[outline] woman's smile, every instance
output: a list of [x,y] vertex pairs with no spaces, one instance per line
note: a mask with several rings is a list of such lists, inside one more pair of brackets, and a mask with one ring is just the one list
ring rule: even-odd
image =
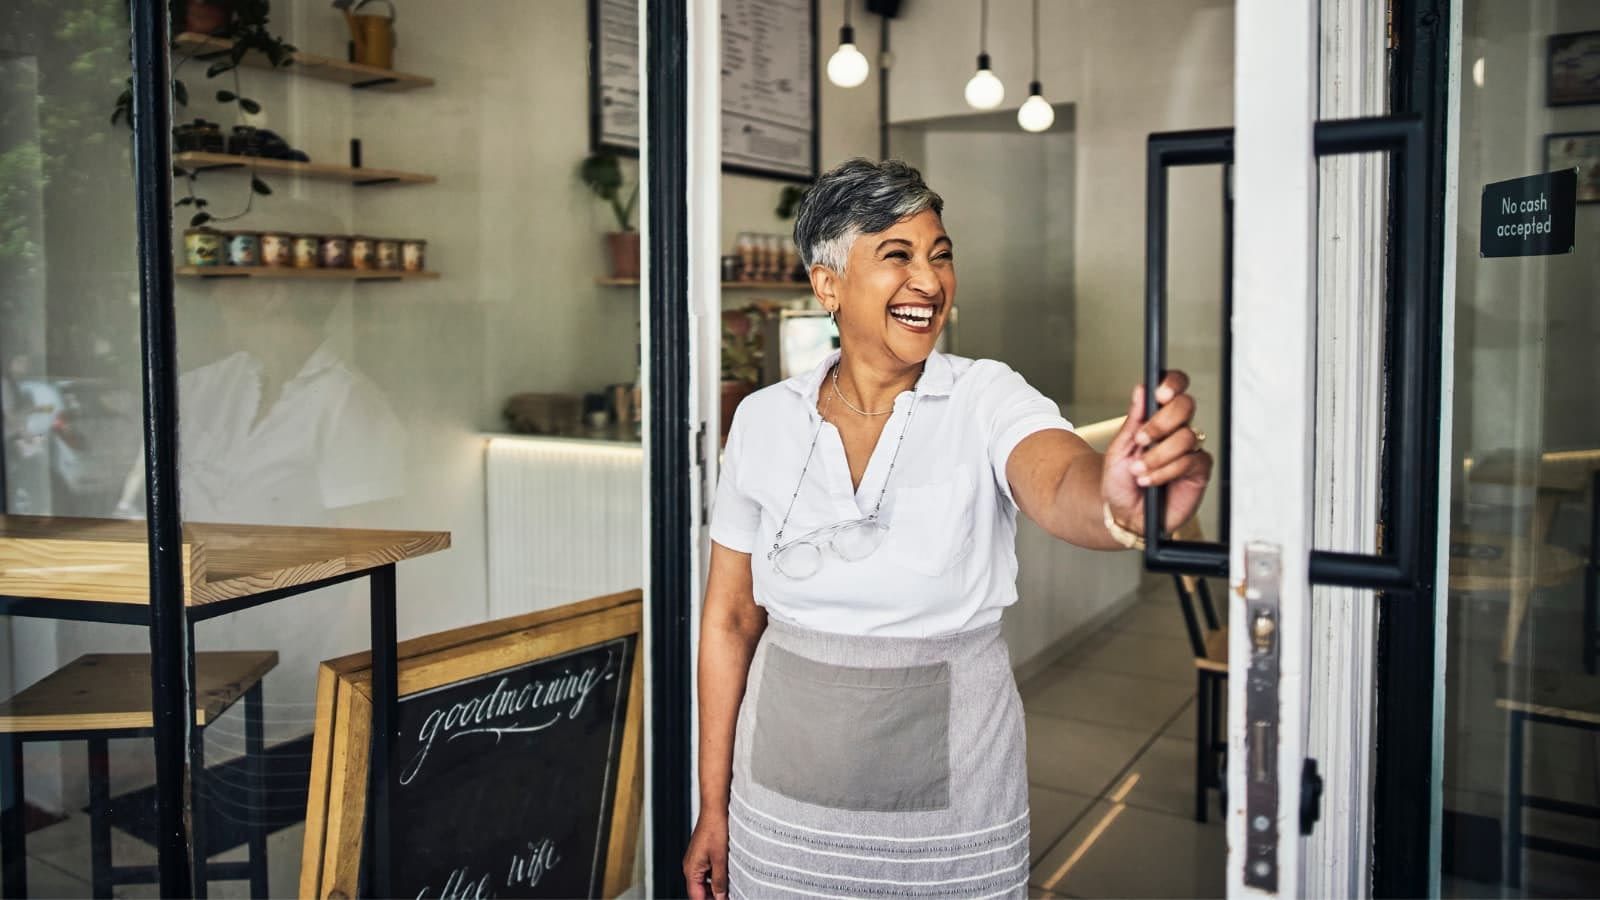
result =
[[890,318],[908,330],[921,334],[930,332],[937,317],[938,307],[932,304],[918,303],[903,303],[890,306],[888,311]]

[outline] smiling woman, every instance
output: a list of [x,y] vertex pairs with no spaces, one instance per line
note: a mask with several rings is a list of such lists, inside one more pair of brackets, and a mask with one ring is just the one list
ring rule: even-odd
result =
[[954,242],[943,226],[943,200],[905,162],[856,159],[823,174],[799,210],[794,231],[816,298],[838,323],[841,347],[811,371],[753,394],[738,408],[728,440],[711,528],[713,547],[700,650],[701,815],[684,864],[692,895],[764,896],[780,892],[857,896],[872,885],[910,896],[1021,896],[1026,893],[1029,823],[1022,711],[1000,627],[1002,611],[1017,600],[1015,541],[1019,510],[1060,539],[1090,548],[1116,549],[1143,529],[1143,485],[1168,485],[1168,529],[1187,521],[1202,497],[1212,465],[1188,423],[1195,408],[1182,373],[1171,373],[1158,389],[1159,412],[1145,420],[1142,389],[1134,390],[1127,422],[1102,457],[1076,436],[1055,405],[1004,363],[948,356],[934,349],[956,300]]

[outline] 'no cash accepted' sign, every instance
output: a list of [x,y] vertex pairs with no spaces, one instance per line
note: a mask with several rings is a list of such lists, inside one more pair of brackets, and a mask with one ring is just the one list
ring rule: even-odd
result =
[[1484,257],[1512,257],[1566,254],[1574,250],[1577,169],[1568,169],[1488,184],[1483,189],[1480,240],[1480,255]]

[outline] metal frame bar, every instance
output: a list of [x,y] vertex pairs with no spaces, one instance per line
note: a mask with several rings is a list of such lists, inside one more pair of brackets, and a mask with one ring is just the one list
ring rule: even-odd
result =
[[[1423,319],[1428,311],[1424,284],[1426,177],[1422,121],[1416,117],[1395,116],[1324,121],[1313,125],[1316,156],[1389,152],[1401,158],[1403,192],[1397,205],[1398,225],[1391,234],[1402,261],[1391,307],[1399,308],[1397,357],[1390,362],[1398,384],[1390,408],[1397,411],[1386,452],[1392,457],[1396,483],[1404,486],[1394,497],[1392,544],[1378,555],[1312,550],[1309,565],[1311,583],[1377,589],[1415,591],[1422,548],[1422,495],[1431,487],[1420,480],[1428,449],[1423,442],[1424,381],[1420,366],[1427,357]],[[1231,165],[1234,151],[1232,128],[1151,134],[1147,147],[1145,384],[1158,384],[1165,373],[1167,294],[1166,286],[1167,168],[1176,166]],[[1165,488],[1152,486],[1146,493],[1145,550],[1147,570],[1227,577],[1229,524],[1225,518],[1217,542],[1173,541],[1163,537]],[[1153,393],[1146,391],[1145,414],[1152,417],[1159,407]],[[1230,455],[1226,446],[1221,453],[1225,470]]]
[[131,0],[133,162],[136,195],[148,546],[150,581],[150,629],[158,833],[157,848],[162,896],[187,896],[204,886],[196,884],[189,818],[194,674],[187,619],[184,608],[181,510],[179,497],[176,327],[174,304],[171,175],[172,168],[169,34],[169,6],[162,0]]
[[395,566],[391,563],[372,572],[370,592],[370,620],[373,661],[373,716],[368,783],[367,845],[370,849],[366,894],[376,897],[391,897],[392,851],[390,821],[391,762],[398,720],[397,632],[396,613]]
[[647,297],[649,324],[649,369],[648,448],[651,503],[649,593],[651,689],[651,894],[662,896],[686,896],[686,888],[678,862],[687,848],[691,815],[691,533],[695,526],[691,491],[694,461],[690,453],[690,364],[688,214],[689,9],[686,0],[654,0],[646,5],[646,62],[644,76],[648,89],[643,138],[647,195]]

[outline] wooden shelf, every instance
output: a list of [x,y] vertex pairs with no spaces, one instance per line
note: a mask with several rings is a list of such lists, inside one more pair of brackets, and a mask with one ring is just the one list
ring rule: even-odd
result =
[[[722,290],[736,290],[801,291],[809,292],[811,288],[810,282],[762,282],[747,281],[743,282],[721,282]],[[625,279],[601,277],[595,279],[598,285],[612,287],[640,286],[640,279]]]
[[288,267],[200,266],[180,266],[175,273],[179,277],[210,279],[253,278],[319,280],[378,281],[421,280],[438,279],[441,273],[434,271],[411,272],[388,270],[363,270],[340,268],[315,268],[305,269]]
[[[351,62],[301,51],[292,54],[293,65],[274,68],[265,57],[258,53],[251,53],[245,56],[243,64],[252,68],[273,69],[287,74],[347,85],[353,88],[394,92],[402,92],[435,85],[433,78]],[[174,43],[179,51],[192,54],[197,62],[226,54],[234,44],[231,40],[188,32],[176,36]]]
[[395,170],[372,168],[356,168],[320,163],[309,163],[221,153],[187,151],[173,155],[175,164],[202,172],[225,170],[251,171],[258,174],[279,175],[302,179],[337,181],[363,186],[391,184],[432,184],[438,181],[433,175]]

